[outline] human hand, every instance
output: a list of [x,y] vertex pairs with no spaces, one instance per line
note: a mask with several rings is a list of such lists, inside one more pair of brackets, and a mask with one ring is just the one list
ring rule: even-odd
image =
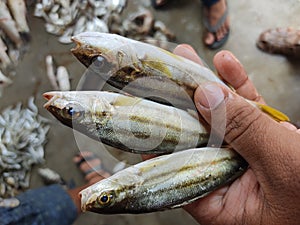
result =
[[[214,83],[206,83],[197,88],[194,98],[195,104],[199,112],[207,122],[211,124],[211,113],[212,111],[216,121],[226,120],[225,141],[233,147],[240,155],[246,159],[250,166],[246,173],[232,183],[185,207],[185,208],[201,225],[210,224],[218,225],[235,224],[299,224],[300,212],[300,195],[299,191],[300,185],[300,151],[298,147],[300,143],[300,132],[292,125],[288,123],[278,123],[248,103],[240,96],[263,103],[264,101],[255,88],[253,84],[249,79],[243,67],[237,59],[229,51],[221,51],[214,57],[214,63],[219,75],[236,89],[235,93],[226,88]],[[201,64],[200,59],[192,48],[183,44],[175,48],[175,53],[190,59]],[[226,118],[219,110],[221,102],[226,107]]]

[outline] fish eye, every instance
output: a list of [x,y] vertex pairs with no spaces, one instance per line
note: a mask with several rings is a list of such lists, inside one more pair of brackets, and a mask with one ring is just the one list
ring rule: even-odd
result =
[[110,203],[112,199],[113,196],[110,194],[105,192],[103,193],[99,196],[97,200],[100,205],[106,205]]
[[94,70],[97,70],[94,72],[97,72],[106,73],[110,71],[111,67],[110,63],[109,63],[105,57],[101,56],[96,56],[94,57],[93,57],[91,61],[91,65]]
[[62,112],[64,116],[65,117],[71,119],[76,119],[83,116],[84,115],[84,111],[82,107],[78,105],[74,104],[68,104],[65,108],[64,107]]

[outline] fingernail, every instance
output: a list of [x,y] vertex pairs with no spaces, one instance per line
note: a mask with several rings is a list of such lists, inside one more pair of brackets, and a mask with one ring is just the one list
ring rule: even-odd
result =
[[225,59],[229,61],[235,61],[240,64],[241,64],[240,61],[230,52],[228,50],[224,56]]
[[180,44],[179,46],[187,49],[192,51],[197,54],[194,48],[191,46],[187,44]]
[[194,48],[187,44],[180,44],[175,48],[173,52],[176,54],[184,57],[199,64],[203,66],[203,63],[201,59],[198,55]]
[[214,109],[218,107],[224,100],[225,96],[223,91],[222,88],[217,85],[217,84],[208,83],[206,84],[201,85],[201,92],[198,96],[198,104],[199,104],[203,107],[209,109]]

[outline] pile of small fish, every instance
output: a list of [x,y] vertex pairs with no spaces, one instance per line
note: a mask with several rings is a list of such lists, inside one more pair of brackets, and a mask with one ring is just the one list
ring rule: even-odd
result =
[[38,17],[42,17],[46,22],[45,26],[47,32],[59,36],[59,41],[62,43],[71,43],[71,36],[75,35],[84,31],[90,31],[109,32],[109,26],[111,22],[113,15],[121,13],[126,4],[126,0],[54,0],[38,0],[36,4],[34,12],[34,16]]
[[28,104],[27,108],[23,108],[21,103],[18,103],[15,107],[11,106],[3,110],[0,116],[0,197],[5,198],[15,196],[20,191],[29,187],[30,173],[32,165],[39,164],[44,162],[44,146],[46,142],[46,136],[49,129],[48,120],[38,114],[38,109],[34,103],[33,96],[28,100]]
[[7,78],[15,74],[13,69],[17,64],[20,59],[27,50],[28,46],[27,46],[30,36],[30,31],[26,19],[26,6],[24,0],[1,0],[0,3],[0,96],[1,98],[2,88],[12,83],[10,78]]
[[47,32],[59,36],[58,40],[62,43],[71,43],[71,37],[80,33],[87,31],[103,32],[108,33],[113,33],[139,40],[150,41],[156,44],[156,41],[169,41],[174,39],[175,37],[173,33],[167,29],[163,22],[154,20],[152,13],[148,10],[141,6],[136,12],[131,14],[123,20],[120,15],[127,4],[127,0],[44,0],[39,0],[36,4],[34,14],[37,17],[41,17],[46,21],[45,25]]

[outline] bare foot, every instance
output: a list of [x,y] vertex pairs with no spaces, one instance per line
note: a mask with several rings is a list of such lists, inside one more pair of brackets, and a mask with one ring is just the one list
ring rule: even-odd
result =
[[[216,41],[220,41],[228,34],[230,27],[229,23],[229,19],[226,15],[227,9],[227,5],[226,0],[219,0],[219,1],[210,7],[209,8],[205,7],[204,14],[204,15],[207,19],[207,28],[211,27],[216,29],[215,34],[209,29],[208,30],[204,38],[204,43],[209,47],[211,47]],[[222,24],[222,17],[224,17],[225,15],[225,20]],[[225,44],[223,43],[222,43],[215,48],[221,47],[222,44]],[[221,23],[220,25],[218,24]]]
[[288,56],[300,57],[300,30],[289,27],[284,27],[280,28],[277,28],[269,29],[261,33],[258,40],[257,41],[257,47],[264,51],[269,53],[280,54]]

